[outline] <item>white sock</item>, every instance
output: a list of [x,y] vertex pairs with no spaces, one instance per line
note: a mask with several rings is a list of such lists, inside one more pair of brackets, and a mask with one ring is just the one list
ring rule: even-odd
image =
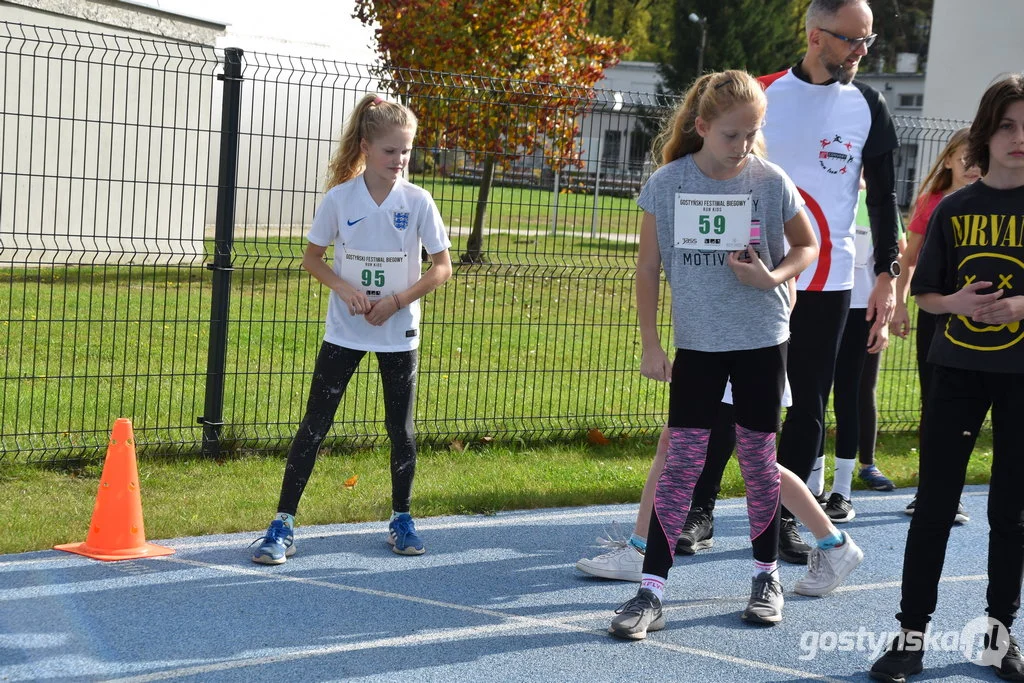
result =
[[764,572],[777,575],[778,571],[778,562],[765,563],[754,560],[754,571],[753,575],[755,578],[760,574]]
[[856,461],[854,458],[846,459],[837,458],[835,462],[835,466],[832,491],[840,494],[848,501],[851,497],[851,488],[853,471],[856,465]]
[[659,576],[645,573],[646,574],[642,574],[641,588],[646,588],[652,591],[660,601],[664,601],[664,590],[666,580]]
[[287,513],[283,513],[279,512],[275,517],[275,520],[279,520],[283,522],[286,527],[290,529],[294,529],[294,516]]
[[807,480],[807,485],[812,494],[816,497],[821,496],[824,490],[825,461],[824,456],[817,458],[810,475]]

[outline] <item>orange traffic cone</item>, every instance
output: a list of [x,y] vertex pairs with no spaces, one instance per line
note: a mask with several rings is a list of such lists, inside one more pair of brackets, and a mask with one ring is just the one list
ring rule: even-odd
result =
[[76,553],[100,560],[109,561],[161,556],[175,553],[173,549],[146,542],[144,528],[133,432],[131,421],[126,418],[119,418],[114,423],[88,534],[85,543],[57,545],[55,549]]

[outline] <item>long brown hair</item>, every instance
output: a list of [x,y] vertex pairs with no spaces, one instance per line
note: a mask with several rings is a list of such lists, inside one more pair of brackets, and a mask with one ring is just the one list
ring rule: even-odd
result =
[[[696,120],[698,116],[708,124],[738,104],[754,104],[763,113],[768,104],[762,87],[754,77],[742,70],[728,70],[723,72],[706,74],[698,78],[691,86],[685,96],[665,122],[653,145],[654,156],[661,159],[661,164],[665,164],[700,150],[703,145],[703,139],[696,130]],[[766,154],[762,135],[758,132],[752,153],[762,157]]]
[[401,104],[385,100],[373,93],[364,96],[359,102],[345,126],[337,149],[329,163],[325,191],[359,175],[365,169],[365,159],[361,147],[361,141],[372,142],[382,135],[396,128],[415,131],[417,124],[416,116],[406,107]]
[[937,193],[944,193],[952,187],[953,179],[952,169],[947,167],[947,162],[951,164],[955,154],[966,151],[965,147],[970,129],[966,127],[955,131],[920,185],[914,208],[921,202],[922,198]]

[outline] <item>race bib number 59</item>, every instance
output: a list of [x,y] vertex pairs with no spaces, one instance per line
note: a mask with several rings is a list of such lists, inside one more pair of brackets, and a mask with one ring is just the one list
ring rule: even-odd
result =
[[751,212],[750,197],[745,195],[712,195],[677,193],[675,197],[674,220],[674,246],[678,248],[733,251],[745,249],[750,234]]

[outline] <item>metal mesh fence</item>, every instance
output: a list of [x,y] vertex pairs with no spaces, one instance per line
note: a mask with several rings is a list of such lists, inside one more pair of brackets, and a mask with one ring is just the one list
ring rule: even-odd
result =
[[[306,234],[323,187],[325,166],[348,114],[365,91],[380,91],[447,120],[447,137],[420,131],[409,178],[432,193],[449,228],[456,269],[451,281],[424,301],[416,417],[419,438],[427,442],[486,437],[527,440],[577,436],[595,428],[607,435],[658,430],[667,401],[666,387],[640,378],[633,275],[640,218],[634,199],[650,170],[649,143],[666,110],[653,96],[412,71],[380,77],[366,65],[222,50],[145,39],[0,23],[3,83],[0,125],[0,458],[42,462],[89,459],[101,456],[114,418],[131,417],[142,453],[284,449],[301,417],[326,310],[326,291],[299,267]],[[385,440],[381,391],[372,354],[356,374],[339,409],[330,443],[359,446]],[[885,357],[879,392],[882,429],[909,428],[917,423],[916,369],[909,342],[895,342]],[[901,203],[905,204],[956,124],[907,119],[898,121],[903,146],[899,163]],[[498,122],[496,136],[558,116],[571,130],[564,143],[502,151],[493,138],[469,135],[474,112]],[[484,175],[493,177],[486,205],[480,200]],[[479,250],[470,242],[479,215]]]

